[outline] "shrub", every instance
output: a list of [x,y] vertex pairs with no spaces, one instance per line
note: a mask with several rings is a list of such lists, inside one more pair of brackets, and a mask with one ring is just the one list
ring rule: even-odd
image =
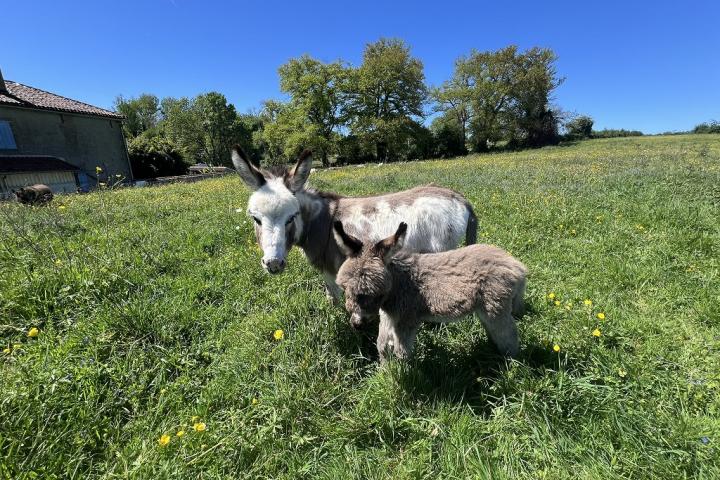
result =
[[691,133],[699,134],[708,133],[720,133],[720,122],[716,121],[717,120],[712,120],[712,121],[696,125]]
[[183,160],[182,156],[179,151],[171,142],[164,138],[159,136],[153,137],[142,135],[131,140],[128,145],[128,152],[133,174],[136,179],[146,179],[164,176],[181,175],[187,173],[187,165]]
[[594,138],[609,138],[620,137],[643,136],[643,132],[635,130],[615,129],[604,129],[599,131],[593,131],[591,137]]
[[592,129],[594,122],[592,118],[586,115],[581,115],[567,122],[564,126],[566,130],[566,137],[569,139],[581,139],[590,138],[592,134]]

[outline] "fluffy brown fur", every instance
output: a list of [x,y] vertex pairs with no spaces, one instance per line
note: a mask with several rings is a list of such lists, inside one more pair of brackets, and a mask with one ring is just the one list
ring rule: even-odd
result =
[[527,270],[523,264],[498,247],[487,245],[473,245],[446,252],[430,254],[406,254],[394,257],[402,246],[406,230],[402,224],[395,235],[373,245],[363,245],[361,241],[347,234],[338,222],[334,225],[338,243],[347,246],[348,257],[338,272],[337,281],[345,293],[346,307],[350,314],[352,324],[357,327],[380,316],[380,329],[376,346],[383,359],[390,352],[403,359],[411,354],[416,335],[422,322],[446,322],[458,320],[471,313],[478,314],[490,338],[501,353],[514,357],[519,351],[518,333],[513,316],[522,312]]

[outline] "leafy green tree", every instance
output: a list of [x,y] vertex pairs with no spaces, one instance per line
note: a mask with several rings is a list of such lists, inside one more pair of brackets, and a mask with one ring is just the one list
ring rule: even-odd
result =
[[150,94],[141,94],[139,97],[126,99],[121,95],[117,97],[114,102],[114,110],[125,117],[123,124],[123,132],[128,139],[134,138],[149,130],[156,128],[160,120],[160,106],[158,98],[154,95]]
[[128,153],[135,179],[147,179],[162,176],[181,175],[187,173],[187,164],[184,163],[181,152],[169,141],[163,137],[158,135],[154,136],[150,135],[142,134],[128,141]]
[[552,142],[557,136],[558,116],[549,106],[552,91],[562,82],[557,77],[554,64],[556,58],[551,50],[535,48],[520,53],[515,45],[500,50],[480,52],[474,50],[466,57],[462,57],[457,60],[452,78],[433,91],[433,98],[436,103],[436,110],[452,114],[456,117],[464,139],[468,140],[475,151],[485,151],[492,145],[504,140],[517,145],[535,146]]
[[465,133],[462,128],[461,124],[456,115],[450,111],[446,111],[445,113],[435,118],[432,122],[430,128],[433,138],[433,155],[438,157],[447,158],[467,154],[467,149],[465,143]]
[[326,64],[304,55],[286,63],[279,68],[280,84],[281,91],[290,95],[290,101],[282,110],[282,114],[275,121],[287,122],[280,129],[292,128],[292,135],[287,140],[284,150],[285,156],[295,157],[302,148],[313,148],[319,155],[324,166],[328,166],[328,156],[337,150],[338,129],[342,126],[341,110],[344,103],[344,93],[348,76],[348,68],[339,61]]
[[559,139],[558,129],[559,115],[550,105],[552,91],[562,83],[563,79],[557,76],[555,65],[557,58],[553,50],[535,47],[523,53],[515,55],[516,71],[512,92],[512,101],[509,107],[510,116],[509,137],[509,143],[524,147],[537,147],[554,143]]
[[468,96],[471,109],[470,127],[471,131],[473,148],[477,151],[484,151],[488,149],[489,144],[495,144],[506,136],[507,126],[510,122],[509,113],[509,106],[512,102],[517,74],[517,66],[516,61],[517,47],[511,46],[494,52],[489,51],[483,52],[472,51],[468,58],[461,58],[457,63],[455,76],[468,78],[468,82],[470,92]]
[[566,122],[564,126],[566,130],[568,139],[577,139],[590,138],[592,135],[592,129],[594,122],[592,118],[586,115],[580,115]]
[[424,115],[423,106],[427,96],[427,89],[424,83],[423,63],[410,55],[410,51],[403,41],[396,39],[381,39],[366,46],[361,66],[353,71],[348,80],[347,87],[348,101],[344,110],[352,133],[364,143],[371,142],[374,146],[377,159],[381,161],[398,158],[402,149],[407,145],[407,136],[413,129],[409,127],[415,119],[420,118]]
[[246,141],[252,137],[252,132],[247,132],[248,126],[237,114],[234,106],[228,103],[224,95],[217,92],[210,92],[198,96],[193,99],[184,98],[164,98],[161,103],[163,115],[162,128],[166,137],[179,148],[185,158],[191,161],[204,162],[213,165],[230,165],[229,151],[233,143]]

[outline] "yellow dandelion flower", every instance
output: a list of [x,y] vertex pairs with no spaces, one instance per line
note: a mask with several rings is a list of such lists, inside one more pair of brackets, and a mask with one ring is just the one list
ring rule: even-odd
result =
[[618,374],[621,378],[625,378],[627,374],[627,373],[623,368],[619,368],[618,370]]
[[171,439],[171,437],[167,434],[163,434],[158,440],[158,444],[162,447],[164,447],[168,445]]
[[27,336],[33,338],[38,336],[39,332],[38,328],[34,327],[31,327],[27,333]]
[[7,347],[3,349],[3,353],[5,354],[9,354],[11,353],[11,349],[8,347]]
[[251,401],[252,406],[253,405],[257,405],[259,401],[258,400],[257,398],[253,397]]
[[599,312],[597,315],[597,318],[601,320],[604,320],[605,318],[605,314],[603,312]]
[[278,340],[282,340],[284,338],[284,334],[283,330],[279,329],[277,329],[273,334],[274,339],[280,341]]
[[176,434],[177,437],[181,437],[185,435],[185,431],[181,429],[182,430],[178,430]]
[[56,266],[61,266],[63,262],[59,259],[56,259],[54,263],[55,263]]
[[592,301],[589,299],[585,299],[583,302],[585,306],[592,306]]
[[203,422],[198,422],[193,425],[193,429],[197,432],[202,432],[206,430],[206,424]]
[[555,300],[554,302],[555,306],[560,306],[561,304],[562,303],[558,300]]
[[552,300],[553,299],[554,299],[556,295],[555,294],[554,292],[550,292],[548,295],[548,298]]
[[555,352],[559,352],[561,349],[559,345],[557,344],[556,343],[553,347],[553,351]]
[[67,206],[61,205],[59,207],[58,205],[58,210],[63,211],[67,208],[65,207]]
[[601,336],[601,332],[600,330],[596,328],[597,329],[593,330],[592,335],[595,337],[599,337]]

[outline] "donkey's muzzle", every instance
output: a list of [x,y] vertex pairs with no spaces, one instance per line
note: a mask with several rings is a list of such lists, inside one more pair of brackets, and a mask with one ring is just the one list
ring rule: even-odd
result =
[[278,274],[284,271],[286,264],[285,259],[271,259],[267,260],[263,258],[261,262],[263,266],[268,273],[274,274]]

